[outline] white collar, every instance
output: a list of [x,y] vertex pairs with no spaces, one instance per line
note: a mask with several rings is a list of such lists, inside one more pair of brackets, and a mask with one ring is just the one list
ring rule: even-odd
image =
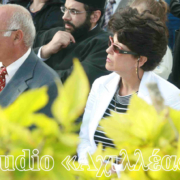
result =
[[97,24],[89,31],[91,31],[97,27],[99,25]]
[[[138,92],[138,96],[140,97],[144,96],[148,96],[149,93],[147,88],[146,85],[147,83],[151,82],[153,78],[152,75],[153,73],[154,75],[154,73],[150,71],[150,72],[145,71],[142,77],[142,80],[141,80]],[[109,92],[114,92],[117,88],[120,78],[120,75],[115,72],[113,72],[113,74],[112,72],[110,76],[109,74],[109,79],[107,79],[107,80],[104,84],[106,88],[108,91]]]
[[8,66],[6,68],[8,74],[4,77],[6,77],[6,84],[9,83],[9,82],[12,78],[16,72],[17,72],[21,65],[22,65],[29,55],[31,51],[31,48],[29,48],[27,52],[21,57],[17,60]]

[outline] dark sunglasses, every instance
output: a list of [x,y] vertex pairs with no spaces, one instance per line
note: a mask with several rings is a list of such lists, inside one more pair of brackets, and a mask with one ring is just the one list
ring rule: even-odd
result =
[[127,51],[121,50],[115,43],[114,45],[113,39],[110,35],[109,39],[109,43],[108,41],[109,48],[111,46],[113,46],[113,51],[118,54],[129,54],[139,56],[138,54],[131,51]]

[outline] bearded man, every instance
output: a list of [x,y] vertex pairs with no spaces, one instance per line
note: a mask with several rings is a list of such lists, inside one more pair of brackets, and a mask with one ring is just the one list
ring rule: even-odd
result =
[[35,51],[42,60],[56,71],[59,75],[59,76],[63,83],[71,73],[73,68],[73,58],[78,58],[80,61],[88,77],[91,86],[95,79],[103,75],[110,74],[105,68],[106,58],[106,50],[108,47],[108,41],[109,33],[103,31],[100,27],[100,21],[104,11],[105,0],[66,0],[65,5],[61,10],[64,14],[63,18],[64,22],[64,28],[54,28],[44,32],[40,32],[40,33],[34,44]]

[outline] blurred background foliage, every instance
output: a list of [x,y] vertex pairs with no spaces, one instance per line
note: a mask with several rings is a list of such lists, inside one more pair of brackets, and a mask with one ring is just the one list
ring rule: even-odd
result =
[[[112,167],[111,163],[105,165],[103,161],[107,155],[113,155],[117,156],[123,152],[127,152],[122,156],[122,161],[125,170],[121,172],[120,179],[127,180],[180,180],[180,159],[180,141],[179,139],[180,125],[179,121],[180,117],[180,112],[167,107],[163,107],[161,112],[157,111],[156,106],[149,105],[144,101],[136,96],[132,97],[128,112],[125,114],[119,114],[112,112],[113,116],[100,122],[108,136],[113,139],[117,149],[107,148],[104,152],[100,143],[95,154],[89,160],[89,166],[80,167],[77,162],[71,164],[67,161],[64,161],[66,157],[70,158],[75,154],[79,140],[77,132],[81,126],[76,123],[76,119],[83,113],[89,91],[89,85],[88,80],[78,60],[74,60],[74,71],[63,86],[57,83],[59,94],[52,107],[54,118],[49,118],[43,114],[35,113],[48,103],[47,88],[45,87],[23,93],[12,105],[4,109],[0,108],[0,155],[13,155],[15,160],[19,155],[23,155],[22,149],[30,149],[31,156],[34,149],[39,149],[39,160],[35,158],[35,167],[38,167],[38,162],[42,156],[49,155],[53,157],[54,161],[54,168],[50,171],[17,171],[3,171],[3,169],[10,169],[14,166],[11,161],[5,165],[5,158],[1,157],[0,168],[0,180],[59,180],[93,180],[97,179],[101,180],[118,179],[117,174],[110,174],[108,170]],[[167,155],[175,155],[178,157],[170,160],[167,158],[162,158]],[[24,165],[26,169],[29,167],[28,155]],[[74,171],[73,167],[85,168],[83,171]],[[129,171],[125,163],[129,163],[134,171]],[[157,168],[161,167],[161,163],[166,170],[153,171]],[[33,124],[37,128],[30,129]],[[17,166],[20,167],[20,162],[17,161]],[[136,155],[134,153],[138,148],[139,150]],[[170,163],[166,167],[166,161]],[[158,148],[160,151],[153,151]],[[147,171],[147,164],[150,169]],[[93,170],[89,172],[88,168]],[[64,165],[69,168],[65,169]],[[42,161],[42,166],[45,166]]]

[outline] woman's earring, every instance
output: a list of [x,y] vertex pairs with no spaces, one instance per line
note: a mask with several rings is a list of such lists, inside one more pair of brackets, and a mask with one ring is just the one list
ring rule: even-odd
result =
[[[139,68],[137,64],[136,69],[136,74],[138,74],[138,68]],[[137,63],[138,61],[138,65],[139,63],[140,58],[138,58]]]
[[139,76],[139,64],[140,56],[137,61],[136,73],[139,80],[141,80]]

